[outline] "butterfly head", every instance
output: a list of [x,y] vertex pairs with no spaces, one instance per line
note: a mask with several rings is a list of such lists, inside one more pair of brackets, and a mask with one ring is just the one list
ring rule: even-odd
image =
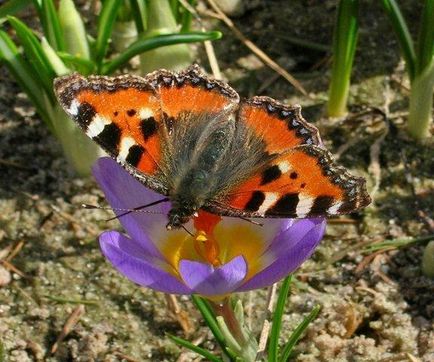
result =
[[168,223],[166,227],[168,230],[181,228],[183,224],[188,223],[189,219],[197,214],[198,207],[194,206],[191,204],[186,204],[178,205],[175,203],[173,208],[169,211],[168,216]]

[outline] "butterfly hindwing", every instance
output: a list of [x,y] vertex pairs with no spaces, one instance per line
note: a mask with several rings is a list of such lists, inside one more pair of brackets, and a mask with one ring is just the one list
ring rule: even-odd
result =
[[370,198],[366,191],[365,180],[351,175],[342,167],[336,165],[333,161],[329,152],[317,146],[307,145],[302,145],[293,148],[275,158],[245,181],[228,192],[222,199],[210,204],[207,209],[216,213],[234,216],[255,217],[285,217],[296,218],[326,216],[344,214],[354,211],[369,204]]

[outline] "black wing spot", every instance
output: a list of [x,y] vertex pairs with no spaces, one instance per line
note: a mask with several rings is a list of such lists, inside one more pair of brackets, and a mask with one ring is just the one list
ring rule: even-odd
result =
[[332,206],[334,199],[332,196],[323,195],[321,196],[316,197],[314,202],[309,213],[309,215],[317,215],[326,214],[326,212],[330,206]]
[[118,147],[120,140],[121,134],[121,130],[115,123],[112,123],[105,125],[104,130],[95,137],[93,139],[109,152],[115,155],[119,154],[118,153]]
[[306,183],[302,183],[300,186],[300,188],[305,188],[306,187]]
[[297,172],[291,172],[290,177],[290,178],[294,180],[298,178],[298,176]]
[[133,117],[136,113],[136,110],[134,109],[128,109],[130,110],[126,110],[128,111],[126,112],[129,117]]
[[245,209],[253,212],[258,210],[264,201],[265,199],[265,195],[263,192],[259,191],[254,191],[251,198],[247,203],[245,206]]
[[92,121],[96,114],[97,113],[95,108],[89,103],[85,102],[84,102],[79,105],[77,114],[74,118],[82,128],[83,128],[86,132],[89,125]]
[[140,125],[143,136],[145,140],[146,141],[155,134],[158,128],[158,124],[154,118],[155,117],[149,117],[149,118],[141,120],[141,125]]
[[119,112],[118,111],[114,111],[113,114],[115,117],[119,115]]
[[144,151],[144,149],[142,146],[138,145],[134,145],[129,148],[128,154],[125,161],[132,166],[137,167],[137,166],[140,161],[142,155]]
[[273,181],[278,179],[282,174],[282,173],[278,165],[273,165],[264,171],[262,175],[261,185],[264,185],[269,183]]
[[274,206],[266,211],[266,214],[275,215],[281,215],[296,216],[296,209],[299,202],[299,198],[298,193],[292,193],[282,196],[274,205]]

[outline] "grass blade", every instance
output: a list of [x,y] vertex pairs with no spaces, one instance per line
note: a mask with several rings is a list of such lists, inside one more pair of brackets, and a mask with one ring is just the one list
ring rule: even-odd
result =
[[282,316],[284,312],[284,309],[290,289],[292,276],[290,275],[285,278],[281,286],[272,321],[272,326],[270,334],[268,350],[268,362],[276,362],[278,357],[278,344],[282,321]]
[[33,70],[27,62],[22,57],[19,53],[18,50],[13,42],[6,32],[0,30],[0,58],[8,68],[21,88],[28,96],[37,110],[38,113],[50,129],[53,132],[53,126],[46,110],[46,103],[44,99],[40,88],[38,79],[35,79]]
[[165,46],[177,44],[219,39],[221,37],[221,33],[217,31],[210,32],[194,32],[181,34],[177,33],[171,34],[160,35],[149,38],[139,40],[130,45],[124,52],[103,65],[101,73],[104,74],[109,74],[111,73],[127,62],[133,57],[144,52],[157,48]]
[[57,51],[61,51],[65,50],[65,46],[62,32],[58,16],[54,5],[53,0],[42,0],[42,16],[40,19],[42,23],[44,30],[45,35],[48,41],[53,48]]
[[391,250],[395,249],[409,245],[413,243],[419,242],[424,243],[434,239],[434,234],[430,234],[428,235],[415,238],[399,238],[371,244],[366,246],[362,251],[363,252],[370,253],[375,252],[381,250],[385,251],[386,250]]
[[[0,18],[4,18],[8,15],[13,15],[26,7],[30,4],[31,4],[32,0],[11,0],[7,2],[0,6]],[[0,19],[1,22],[5,21],[5,19]]]
[[416,74],[418,75],[422,73],[433,61],[434,55],[434,0],[426,0],[421,19],[421,23],[418,41],[418,50],[417,59]]
[[308,326],[317,316],[321,308],[317,304],[312,310],[307,317],[306,316],[300,324],[299,324],[291,335],[283,350],[281,357],[279,360],[281,362],[286,362],[289,358],[293,348],[296,344],[299,339]]
[[197,346],[186,340],[169,334],[166,335],[174,342],[179,345],[195,352],[202,356],[207,360],[211,361],[212,362],[223,362],[222,360],[217,357],[207,350]]
[[39,41],[34,34],[33,31],[22,22],[15,17],[9,16],[8,20],[12,27],[14,28],[23,48],[25,54],[29,60],[29,63],[33,69],[33,78],[39,80],[39,82],[44,88],[51,101],[55,102],[52,86],[52,82],[55,76],[55,73],[50,64],[45,54]]
[[97,30],[97,35],[95,47],[96,51],[95,54],[95,58],[97,63],[97,67],[100,68],[102,64],[102,61],[106,54],[108,47],[110,37],[112,32],[113,24],[117,15],[117,12],[121,4],[122,0],[106,0],[103,4],[99,18]]
[[392,27],[398,38],[402,53],[405,60],[408,73],[411,81],[413,80],[416,74],[416,55],[413,41],[403,16],[395,0],[382,0],[383,6],[391,22]]

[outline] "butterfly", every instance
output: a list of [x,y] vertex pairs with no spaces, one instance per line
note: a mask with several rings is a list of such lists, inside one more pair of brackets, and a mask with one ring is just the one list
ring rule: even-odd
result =
[[168,214],[168,228],[179,228],[201,209],[222,216],[234,216],[244,218],[268,217],[291,218],[321,217],[351,213],[368,205],[371,201],[363,178],[354,176],[333,161],[331,154],[323,148],[318,129],[303,119],[300,106],[287,106],[263,95],[240,101],[238,93],[224,82],[207,77],[196,64],[178,73],[160,69],[144,77],[125,75],[115,77],[99,76],[83,77],[77,73],[57,78],[54,83],[55,92],[62,107],[81,129],[132,175],[147,187],[165,196],[163,201],[170,200],[172,207]]

